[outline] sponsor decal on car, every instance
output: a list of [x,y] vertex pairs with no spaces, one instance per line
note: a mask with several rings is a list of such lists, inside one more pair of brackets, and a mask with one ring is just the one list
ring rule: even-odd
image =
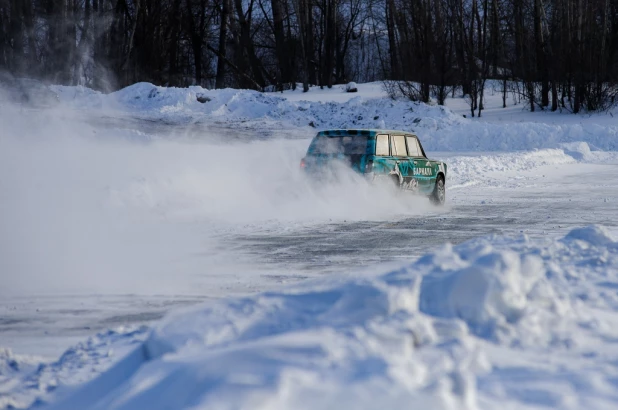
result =
[[414,172],[413,172],[416,177],[416,175],[427,176],[432,176],[433,173],[431,168],[428,168],[424,167],[422,168],[414,168]]

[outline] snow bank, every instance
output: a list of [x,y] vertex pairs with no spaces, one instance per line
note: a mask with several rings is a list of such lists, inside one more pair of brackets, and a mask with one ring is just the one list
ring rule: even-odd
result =
[[557,166],[566,164],[587,163],[601,164],[618,162],[618,152],[607,151],[592,151],[586,142],[575,142],[561,145],[559,149],[543,149],[531,151],[476,155],[450,155],[442,153],[435,156],[448,164],[447,182],[449,189],[459,189],[471,186],[482,186],[503,187],[508,186],[514,188],[537,183],[538,178]]
[[[22,355],[16,355],[7,349],[0,349],[0,409],[23,408],[45,404],[44,397],[53,397],[58,389],[67,389],[91,380],[97,375],[108,370],[112,364],[120,360],[126,363],[137,346],[141,345],[147,335],[147,326],[139,327],[125,327],[100,333],[77,345],[68,349],[56,362],[49,362],[37,357]],[[101,376],[98,382],[99,386],[106,376]]]
[[[504,252],[483,255],[473,261],[474,263],[466,267],[446,272],[431,273],[422,282],[420,307],[423,312],[436,316],[450,318],[460,317],[470,324],[473,330],[480,335],[494,335],[496,326],[507,328],[508,323],[514,323],[523,315],[532,285],[536,284],[543,271],[537,267],[522,269],[523,262],[517,254]],[[528,276],[522,275],[525,270]]]
[[[519,182],[524,178],[518,172],[533,170],[543,166],[567,164],[577,162],[574,156],[561,149],[546,149],[526,152],[518,152],[502,154],[470,156],[455,156],[442,159],[448,163],[447,183],[450,189],[480,184],[491,185],[496,183],[492,178],[492,173],[498,172],[509,173],[517,176],[512,182]],[[593,161],[614,160],[618,159],[615,155],[599,156],[596,152],[587,156],[587,160]],[[504,184],[504,180],[499,183]]]
[[55,403],[49,408],[111,409],[160,408],[256,409],[375,408],[407,408],[412,401],[420,408],[614,408],[618,401],[615,385],[618,357],[614,344],[618,337],[618,244],[604,227],[592,226],[574,230],[561,239],[532,240],[525,236],[514,238],[496,236],[474,240],[454,247],[447,245],[409,265],[380,276],[368,275],[308,282],[296,287],[239,299],[226,299],[171,314],[152,329],[148,338],[106,373]]
[[93,92],[88,93],[79,90],[73,95],[68,87],[54,88],[60,95],[61,100],[75,108],[98,106],[105,108],[116,108],[140,117],[172,123],[215,121],[235,124],[251,122],[252,127],[273,127],[281,125],[297,127],[310,126],[317,128],[383,128],[394,124],[411,126],[423,122],[423,127],[438,128],[464,122],[464,118],[454,114],[444,107],[434,106],[410,102],[398,102],[385,98],[370,99],[356,97],[345,102],[291,101],[274,93],[263,93],[251,90],[224,89],[220,90],[208,90],[200,87],[178,88],[158,87],[148,83],[138,83],[107,95]]
[[[467,119],[442,106],[434,106],[406,101],[395,101],[382,97],[376,97],[374,91],[365,96],[361,88],[358,96],[342,101],[304,101],[285,97],[292,94],[262,93],[250,90],[225,89],[221,90],[208,90],[200,87],[178,88],[158,87],[148,83],[138,83],[107,95],[80,87],[52,87],[64,104],[77,109],[111,110],[136,117],[173,124],[202,123],[224,123],[229,126],[268,129],[306,127],[308,137],[317,129],[342,128],[382,128],[411,130],[421,136],[425,148],[430,151],[504,151],[557,148],[563,143],[586,142],[596,149],[607,150],[618,150],[618,126],[605,126],[593,123],[581,124],[547,124],[532,122],[520,122],[507,124],[494,124]],[[340,93],[348,94],[342,89]]]
[[604,126],[592,124],[548,124],[527,122],[504,124],[496,124],[473,121],[468,121],[464,126],[439,129],[425,131],[419,129],[419,135],[423,136],[423,144],[428,146],[428,149],[440,151],[501,151],[524,150],[560,147],[563,143],[580,142],[588,143],[597,149],[614,151],[618,150],[618,126]]
[[565,237],[565,241],[581,241],[593,246],[613,246],[615,239],[607,229],[605,229],[593,226],[575,229],[574,229]]

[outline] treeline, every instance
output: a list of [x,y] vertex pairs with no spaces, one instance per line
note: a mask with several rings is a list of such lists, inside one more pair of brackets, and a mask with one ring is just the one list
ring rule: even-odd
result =
[[389,43],[389,77],[395,80],[405,80],[389,84],[392,94],[403,94],[422,101],[428,101],[432,89],[439,103],[443,103],[445,96],[456,87],[460,85],[469,99],[472,115],[481,114],[486,79],[502,79],[503,103],[505,107],[508,90],[527,100],[531,110],[548,108],[552,110],[563,108],[578,112],[583,108],[592,111],[605,109],[615,104],[618,94],[618,0],[433,0],[387,0],[386,12]]
[[449,93],[462,92],[467,96],[473,114],[480,115],[483,105],[485,83],[488,79],[501,80],[505,105],[509,91],[526,100],[531,110],[539,109],[602,110],[616,103],[618,76],[618,0],[0,0],[0,70],[61,84],[82,84],[99,89],[115,89],[140,81],[175,86],[197,84],[213,88],[231,87],[282,90],[302,83],[305,90],[311,85],[331,86],[338,82],[383,80],[392,96],[403,95],[414,100],[427,101],[434,98],[441,104]]

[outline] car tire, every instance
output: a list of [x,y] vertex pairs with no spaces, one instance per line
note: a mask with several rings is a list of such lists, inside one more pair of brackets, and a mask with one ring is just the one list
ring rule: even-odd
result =
[[446,200],[446,192],[444,176],[440,175],[438,177],[433,191],[429,198],[430,198],[431,203],[435,205],[440,206],[444,205]]

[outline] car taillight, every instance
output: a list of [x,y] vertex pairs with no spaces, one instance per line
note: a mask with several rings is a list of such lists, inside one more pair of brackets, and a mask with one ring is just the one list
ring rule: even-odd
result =
[[306,166],[305,159],[303,159],[305,158],[301,159],[300,164],[300,168],[305,168]]
[[367,161],[365,165],[365,173],[369,173],[373,171],[373,162],[371,161]]

